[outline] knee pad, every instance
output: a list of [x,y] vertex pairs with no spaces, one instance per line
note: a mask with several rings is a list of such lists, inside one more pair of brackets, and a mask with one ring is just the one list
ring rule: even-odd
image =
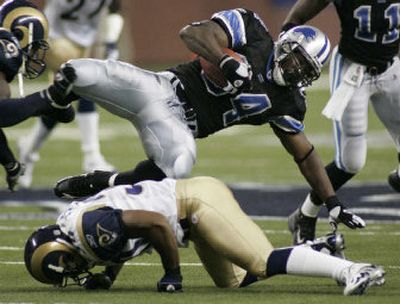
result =
[[99,77],[106,77],[106,70],[104,62],[100,60],[87,58],[89,59],[77,59],[69,60],[68,63],[72,65],[75,70],[77,78],[75,82],[74,81],[74,86],[78,88],[83,87],[94,85],[99,82]]
[[173,174],[172,172],[174,178],[185,178],[189,176],[193,167],[195,160],[192,154],[188,152],[189,153],[183,153],[181,154],[175,159],[172,170],[173,170]]
[[348,173],[355,174],[362,170],[364,166],[366,161],[367,149],[367,143],[366,138],[363,134],[362,136],[347,137],[342,140],[342,146],[337,153],[335,161],[337,167],[344,171]]

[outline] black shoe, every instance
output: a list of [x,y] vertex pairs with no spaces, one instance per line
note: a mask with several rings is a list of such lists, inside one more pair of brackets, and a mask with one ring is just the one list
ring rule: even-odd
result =
[[58,181],[53,189],[55,195],[61,198],[66,199],[73,199],[85,197],[93,195],[108,187],[108,180],[115,172],[100,171],[93,171],[95,172],[80,175],[76,176],[72,176],[64,178]]
[[288,219],[288,227],[293,236],[293,244],[296,245],[302,244],[315,239],[315,235],[317,218],[310,217],[306,216],[301,213],[300,208],[299,208],[291,214]]
[[72,106],[71,105],[66,108],[57,108],[51,105],[50,104],[50,108],[44,115],[49,117],[57,121],[58,122],[64,123],[68,123],[73,121],[75,117],[75,112]]
[[395,170],[391,172],[388,177],[388,182],[389,184],[395,191],[400,192],[400,178],[397,170]]

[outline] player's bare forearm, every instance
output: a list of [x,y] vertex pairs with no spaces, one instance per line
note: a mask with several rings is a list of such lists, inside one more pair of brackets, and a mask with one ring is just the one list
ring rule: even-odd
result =
[[164,270],[175,269],[179,267],[179,256],[177,243],[173,232],[166,218],[159,213],[155,212],[140,210],[130,210],[128,211],[124,211],[122,215],[122,221],[124,225],[126,236],[129,238],[143,238],[149,241],[152,246],[159,254],[161,258]]
[[219,64],[221,58],[225,55],[222,49],[228,47],[228,38],[223,30],[217,23],[209,20],[190,24],[184,27],[180,32],[180,37],[183,41],[188,49],[198,55],[215,64]]
[[290,24],[288,23],[299,25],[303,24],[310,20],[314,17],[328,5],[330,1],[328,0],[298,0],[291,9],[288,14],[283,24]]
[[330,181],[322,162],[318,154],[311,143],[308,140],[304,133],[301,132],[296,134],[292,134],[284,132],[274,127],[274,132],[280,139],[286,150],[292,155],[302,174],[312,188],[320,198],[324,201],[329,197],[335,196],[335,192]]

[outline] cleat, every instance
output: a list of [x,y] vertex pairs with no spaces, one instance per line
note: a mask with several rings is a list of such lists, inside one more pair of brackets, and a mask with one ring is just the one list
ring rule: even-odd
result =
[[399,172],[396,170],[395,170],[391,172],[388,177],[388,182],[392,189],[398,192],[400,192],[400,181]]
[[372,286],[380,286],[384,284],[385,280],[384,276],[385,272],[382,267],[369,264],[364,264],[356,263],[344,269],[343,274],[343,282],[346,286],[343,292],[344,296],[355,295],[360,295],[364,294],[367,289]]
[[93,171],[95,172],[80,175],[67,177],[62,179],[57,182],[53,189],[55,196],[65,199],[74,199],[81,198],[93,195],[108,187],[108,181],[110,177],[115,173],[113,172],[99,171]]
[[293,236],[293,245],[297,245],[301,244],[314,240],[316,227],[317,218],[309,217],[302,214],[300,208],[299,208],[291,214],[288,219],[288,227]]
[[96,171],[115,171],[115,170],[114,166],[113,166],[106,161],[102,155],[90,156],[89,155],[84,157],[84,161],[82,166],[84,172],[88,173]]
[[315,250],[343,259],[345,259],[344,251],[345,247],[344,242],[344,238],[343,234],[339,233],[330,233],[325,236],[320,237],[316,239],[313,241],[308,241],[307,244],[313,248]]

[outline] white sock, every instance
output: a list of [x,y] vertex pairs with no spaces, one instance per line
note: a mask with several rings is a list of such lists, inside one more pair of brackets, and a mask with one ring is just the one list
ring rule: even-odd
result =
[[341,276],[343,269],[344,269],[354,264],[353,262],[335,257],[316,251],[304,245],[294,247],[289,256],[287,263],[287,274],[300,275],[307,276],[330,277],[336,280],[342,281],[343,278]]
[[40,118],[38,119],[37,119],[33,127],[31,133],[23,137],[24,144],[27,152],[27,154],[33,154],[37,152],[41,147],[48,137],[52,130],[53,129],[48,129],[43,123]]
[[308,194],[306,198],[301,207],[301,213],[309,217],[314,217],[314,218],[318,216],[319,211],[321,207],[321,205],[316,205],[312,202],[310,193]]
[[81,144],[81,148],[82,152],[86,155],[95,156],[100,155],[99,134],[98,135],[99,121],[99,114],[96,112],[89,112],[85,113],[77,113],[76,117],[78,126],[80,130]]

